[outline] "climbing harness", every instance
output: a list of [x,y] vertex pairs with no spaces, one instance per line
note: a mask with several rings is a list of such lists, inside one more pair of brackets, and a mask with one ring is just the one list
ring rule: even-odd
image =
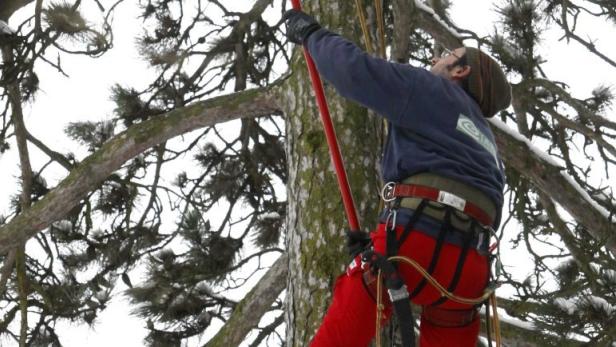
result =
[[[495,233],[490,226],[493,220],[488,213],[474,203],[449,192],[415,184],[388,183],[383,187],[382,198],[388,205],[389,212],[385,220],[386,240],[386,256],[376,254],[371,250],[364,252],[363,261],[370,264],[371,269],[376,272],[376,332],[375,341],[377,346],[381,346],[381,328],[384,306],[382,293],[384,284],[395,312],[398,317],[403,346],[414,346],[414,331],[412,313],[408,308],[411,300],[421,292],[428,283],[440,293],[440,298],[428,305],[423,306],[423,317],[435,325],[450,327],[464,326],[471,323],[477,316],[476,308],[482,304],[486,304],[486,329],[490,329],[489,305],[493,310],[491,327],[493,328],[497,346],[501,344],[495,293],[496,285],[492,279],[490,268],[488,277],[490,280],[483,294],[476,298],[466,298],[453,293],[460,279],[463,266],[470,248],[486,248],[482,245]],[[397,255],[399,246],[404,242],[427,207],[434,208],[428,203],[439,203],[445,211],[442,220],[442,225],[436,238],[435,250],[427,268],[423,268],[419,263],[407,257]],[[461,212],[470,218],[470,226],[464,234],[461,246],[462,250],[458,258],[454,274],[447,287],[438,282],[433,276],[446,235],[452,224],[451,220],[455,210]],[[407,288],[394,285],[399,277],[395,267],[401,263],[412,267],[423,277],[411,293],[400,294],[401,289]],[[395,231],[399,208],[402,197],[420,198],[420,202],[397,240]],[[447,300],[449,300],[473,307],[467,310],[449,310],[437,308]],[[485,229],[489,234],[487,238],[482,237]],[[476,245],[471,245],[474,238],[479,240]],[[493,244],[490,249],[496,248]]]
[[[492,306],[492,311],[491,320],[497,347],[501,347],[501,340],[499,323],[496,300],[495,286],[489,286],[482,295],[476,298],[468,298],[456,295],[445,288],[419,264],[413,260],[409,258],[401,256],[395,256],[387,259],[390,262],[401,262],[411,266],[416,270],[435,288],[439,291],[442,297],[456,302],[468,305],[475,306],[486,303],[487,307]],[[384,306],[382,299],[382,291],[383,271],[379,270],[377,276],[377,299],[376,332],[375,341],[377,347],[381,346],[381,335],[380,330]],[[490,313],[486,310],[486,322],[490,321]],[[404,330],[401,331],[404,342]],[[473,322],[471,318],[467,323]],[[452,325],[456,327],[461,325]],[[406,297],[408,301],[408,293]],[[488,338],[489,342],[492,339]],[[403,328],[401,323],[401,329]]]

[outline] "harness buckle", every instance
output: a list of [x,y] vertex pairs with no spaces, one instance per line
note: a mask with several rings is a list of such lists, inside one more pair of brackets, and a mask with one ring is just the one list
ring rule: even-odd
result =
[[466,204],[466,200],[452,193],[440,190],[438,196],[437,201],[442,204],[450,206],[462,212],[464,212]]
[[394,182],[387,182],[383,187],[381,194],[381,196],[384,202],[391,202],[395,200],[396,198],[394,195],[394,190],[396,183]]
[[388,293],[391,301],[392,303],[395,302],[403,300],[408,300],[409,298],[409,294],[406,285],[402,285],[400,288],[396,289],[388,289]]

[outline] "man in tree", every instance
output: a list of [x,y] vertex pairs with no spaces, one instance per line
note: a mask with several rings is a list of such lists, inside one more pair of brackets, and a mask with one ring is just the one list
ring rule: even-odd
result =
[[[385,284],[391,292],[384,314],[388,319],[394,306],[397,313],[401,302],[408,307],[408,298],[422,307],[420,331],[421,346],[475,346],[479,330],[479,319],[476,307],[447,300],[414,269],[406,265],[395,266],[385,258],[395,255],[407,257],[418,263],[447,290],[463,297],[474,298],[481,296],[490,279],[488,243],[492,231],[500,224],[504,181],[502,162],[498,156],[494,139],[486,118],[509,106],[511,98],[511,89],[499,65],[485,53],[471,47],[461,47],[433,59],[430,71],[371,57],[352,43],[322,28],[314,18],[300,11],[290,10],[284,15],[289,41],[306,46],[323,77],[331,83],[342,96],[352,99],[377,112],[388,120],[388,139],[383,153],[382,174],[387,185],[382,197],[389,203],[381,217],[376,231],[368,235],[359,231],[348,232],[349,250],[354,258],[346,273],[339,277],[336,283],[332,303],[312,342],[312,346],[366,346],[375,335],[374,317],[376,313],[374,272],[377,268],[383,271]],[[401,322],[401,326],[411,331],[410,322]],[[410,321],[410,317],[398,317],[402,320]]]

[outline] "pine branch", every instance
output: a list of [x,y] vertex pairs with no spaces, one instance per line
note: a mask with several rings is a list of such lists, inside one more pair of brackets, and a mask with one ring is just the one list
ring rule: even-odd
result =
[[599,280],[597,275],[591,266],[592,258],[581,248],[575,236],[566,223],[561,217],[558,212],[556,206],[548,195],[540,191],[539,196],[541,203],[545,209],[550,220],[554,227],[553,230],[559,235],[580,269],[588,279],[589,286],[593,292],[599,292],[596,287]]
[[580,117],[585,119],[593,123],[598,126],[605,127],[616,131],[616,122],[610,120],[606,118],[596,114],[586,107],[583,103],[572,96],[565,90],[552,81],[544,79],[529,79],[524,81],[514,88],[514,98],[520,97],[516,91],[520,89],[525,90],[529,90],[534,87],[541,87],[546,89],[552,93],[558,96],[566,103],[574,109]]
[[282,254],[272,266],[259,282],[237,305],[228,321],[223,327],[204,347],[216,347],[239,346],[249,332],[256,327],[264,314],[270,310],[273,303],[285,287],[288,270],[288,258],[286,254]]
[[[557,346],[566,347],[581,346],[583,342],[570,337],[552,334],[538,328],[534,329],[530,327],[525,329],[521,324],[512,324],[509,322],[501,320],[501,331],[505,341],[510,341],[512,346],[516,346],[514,338],[522,336],[523,341],[516,341],[524,343],[521,346]],[[518,316],[523,316],[528,314],[535,315],[539,315],[549,309],[546,304],[540,302],[528,301],[519,301],[498,297],[499,308],[503,309],[516,320]]]
[[442,43],[446,48],[453,49],[463,46],[461,35],[449,26],[438,16],[435,11],[418,0],[415,0],[415,6],[417,9],[417,25],[422,29],[429,33],[436,41]]
[[59,185],[31,207],[0,228],[0,255],[25,241],[57,220],[61,219],[91,191],[97,188],[104,179],[117,170],[127,161],[146,150],[169,139],[196,129],[236,119],[279,113],[280,109],[276,101],[278,83],[263,88],[255,89],[214,98],[185,107],[179,108],[160,116],[133,126],[105,143],[102,148],[85,159]]
[[67,157],[62,154],[51,149],[47,146],[41,141],[28,132],[27,135],[27,140],[33,144],[50,158],[69,171],[73,169],[75,165],[71,163]]
[[607,211],[603,210],[593,202],[591,198],[555,163],[548,161],[530,142],[520,135],[516,138],[507,126],[498,120],[490,119],[500,154],[507,165],[513,168],[529,180],[540,190],[549,195],[578,221],[588,229],[589,233],[598,240],[605,243],[606,247],[612,254],[616,255],[616,224],[610,218]]
[[532,347],[551,346],[570,347],[579,346],[582,342],[568,339],[564,341],[563,337],[553,335],[549,335],[538,329],[526,328],[520,324],[516,324],[510,320],[504,320],[501,316],[500,324],[503,346],[515,346]]
[[216,43],[209,51],[200,65],[188,80],[186,84],[187,86],[191,86],[204,72],[212,61],[217,58],[219,53],[224,49],[221,48],[227,46],[239,37],[241,37],[249,30],[251,25],[260,17],[265,10],[272,2],[272,0],[258,0],[248,12],[244,14],[234,27],[229,35]]
[[6,285],[14,267],[16,254],[16,250],[14,249],[9,251],[6,257],[5,257],[1,272],[0,273],[0,296],[2,296],[6,288]]
[[[33,174],[27,144],[27,130],[24,121],[22,103],[21,105],[22,93],[18,81],[11,81],[6,88],[12,112],[11,118],[13,122],[19,157],[19,161],[21,172],[21,183],[20,212],[27,210],[31,204],[31,198],[33,178]],[[25,347],[27,342],[28,322],[28,288],[26,261],[25,240],[16,245],[16,251],[15,262],[17,278],[20,313],[20,324],[19,347]],[[11,46],[3,46],[2,51],[3,61],[8,65],[14,64],[15,60],[14,54]]]

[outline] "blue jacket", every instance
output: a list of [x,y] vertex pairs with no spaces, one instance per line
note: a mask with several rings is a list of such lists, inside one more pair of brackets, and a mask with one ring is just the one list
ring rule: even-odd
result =
[[421,68],[391,62],[370,56],[359,49],[354,43],[324,29],[320,29],[309,36],[306,45],[322,77],[332,84],[340,94],[361,104],[388,119],[389,134],[382,160],[382,171],[384,182],[399,181],[418,173],[431,172],[463,182],[484,192],[494,203],[498,212],[494,227],[500,223],[500,213],[503,203],[504,176],[502,163],[498,155],[493,134],[477,103],[457,84]]

